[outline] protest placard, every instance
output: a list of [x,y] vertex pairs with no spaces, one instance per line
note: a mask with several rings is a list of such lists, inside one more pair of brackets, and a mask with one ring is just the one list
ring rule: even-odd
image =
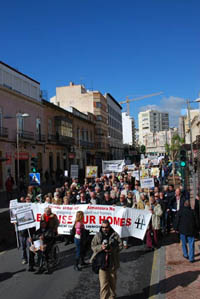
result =
[[149,176],[149,169],[146,169],[144,168],[140,170],[140,179],[148,178]]
[[125,165],[125,161],[123,160],[111,160],[109,161],[102,161],[102,169],[103,173],[108,173],[113,172],[115,173],[122,172]]
[[25,230],[23,229],[28,229],[34,227],[36,225],[32,208],[25,208],[27,209],[22,209],[17,211],[16,216],[18,231]]
[[141,188],[147,188],[147,189],[155,187],[154,186],[154,179],[152,178],[145,178],[140,180],[141,186]]
[[148,158],[144,158],[146,159],[141,159],[140,164],[143,165],[148,165]]
[[70,177],[73,178],[78,178],[79,166],[74,164],[72,164],[70,168]]
[[159,177],[159,168],[157,167],[152,167],[151,170],[151,176],[155,177]]
[[134,179],[139,181],[140,180],[139,171],[140,170],[137,170],[132,172],[132,176],[136,178]]
[[98,167],[96,166],[86,166],[85,177],[88,178],[96,178],[98,175]]
[[10,203],[9,207],[10,211],[10,221],[11,223],[15,223],[17,222],[16,215],[19,212],[24,209],[28,209],[32,207],[31,203],[19,203],[16,198],[15,200],[11,200]]

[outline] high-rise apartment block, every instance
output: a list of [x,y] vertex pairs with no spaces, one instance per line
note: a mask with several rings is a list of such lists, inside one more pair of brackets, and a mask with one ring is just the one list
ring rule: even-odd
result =
[[135,124],[134,120],[131,116],[126,113],[128,112],[123,112],[122,115],[123,133],[123,144],[126,144],[131,146],[135,146]]
[[139,142],[141,145],[144,144],[144,140],[146,135],[147,135],[151,132],[153,133],[163,131],[168,131],[169,129],[169,114],[167,113],[162,112],[154,110],[146,110],[148,111],[140,112],[139,115]]

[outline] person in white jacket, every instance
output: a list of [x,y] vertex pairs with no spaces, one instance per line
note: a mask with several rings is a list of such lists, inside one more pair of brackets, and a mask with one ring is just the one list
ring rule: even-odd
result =
[[153,250],[153,249],[158,247],[158,232],[160,229],[160,219],[162,215],[163,211],[162,213],[161,205],[155,200],[154,196],[150,196],[149,201],[144,208],[148,210],[152,213],[152,217],[148,228],[146,234],[146,244],[148,248],[148,249]]

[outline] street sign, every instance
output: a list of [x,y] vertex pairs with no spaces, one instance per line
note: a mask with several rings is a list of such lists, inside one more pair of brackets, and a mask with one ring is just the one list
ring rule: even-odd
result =
[[29,179],[30,185],[31,185],[35,186],[40,185],[40,173],[29,173]]

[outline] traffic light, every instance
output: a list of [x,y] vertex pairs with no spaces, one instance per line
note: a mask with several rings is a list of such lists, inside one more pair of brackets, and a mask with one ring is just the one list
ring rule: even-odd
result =
[[38,158],[36,157],[32,157],[31,160],[31,170],[34,174],[35,173],[37,172],[38,162]]
[[186,151],[185,150],[181,150],[180,153],[180,165],[181,167],[185,167],[186,166],[186,162],[187,158],[186,155]]

